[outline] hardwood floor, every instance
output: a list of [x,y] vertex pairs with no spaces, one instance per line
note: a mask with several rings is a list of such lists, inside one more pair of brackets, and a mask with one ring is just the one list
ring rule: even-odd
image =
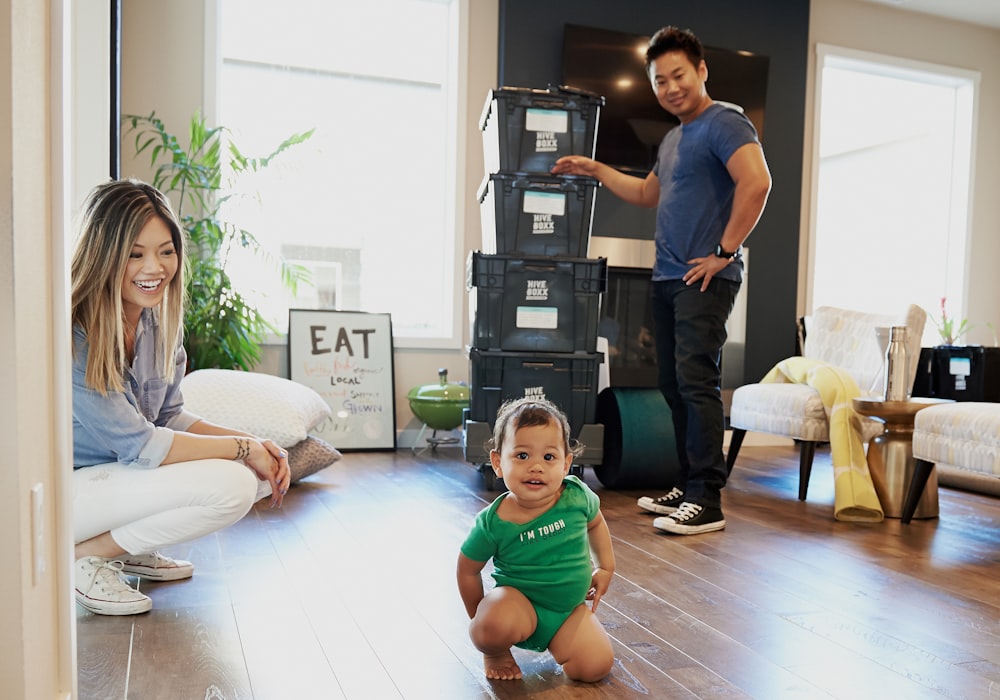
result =
[[797,501],[797,453],[793,448],[745,446],[724,495],[727,530],[688,538],[658,533],[634,504],[639,492],[605,491],[589,469],[584,478],[600,495],[614,540],[618,571],[598,614],[616,644],[616,665],[609,679],[594,685],[568,682],[549,655],[515,651],[525,673],[523,682],[487,682],[481,672],[481,658],[467,638],[467,620],[453,580],[457,550],[476,512],[495,496],[455,447],[426,452],[353,453],[293,488],[280,511],[259,505],[235,527],[167,552],[196,562],[196,574],[191,581],[142,585],[155,602],[152,613],[119,619],[77,612],[80,699],[220,699],[547,698],[991,698],[1000,693],[1000,499],[941,487],[939,519],[857,525],[832,519],[833,487],[828,451],[818,450],[807,502]]

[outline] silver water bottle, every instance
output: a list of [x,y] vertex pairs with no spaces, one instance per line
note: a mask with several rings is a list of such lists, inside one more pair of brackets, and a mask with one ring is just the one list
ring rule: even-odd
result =
[[904,401],[908,399],[908,359],[906,349],[906,342],[907,328],[903,326],[893,326],[891,329],[890,340],[886,349],[885,366],[884,401]]

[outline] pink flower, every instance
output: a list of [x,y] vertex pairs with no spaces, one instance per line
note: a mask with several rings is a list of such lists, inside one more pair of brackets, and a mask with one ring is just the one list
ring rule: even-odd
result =
[[954,345],[957,340],[968,330],[968,322],[965,318],[959,322],[956,328],[954,320],[948,318],[946,310],[946,297],[941,297],[941,318],[940,322],[935,320],[935,324],[938,330],[940,336],[945,345]]

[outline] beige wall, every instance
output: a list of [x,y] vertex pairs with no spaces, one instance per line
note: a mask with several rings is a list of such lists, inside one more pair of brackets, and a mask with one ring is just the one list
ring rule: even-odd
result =
[[[4,532],[0,552],[8,569],[0,579],[0,693],[11,698],[68,698],[75,684],[70,544],[59,513],[67,511],[63,495],[65,466],[70,459],[67,278],[64,250],[65,136],[63,113],[67,103],[63,33],[66,15],[61,0],[0,0],[0,19],[4,24],[0,45],[0,162],[5,165],[0,174],[0,381],[4,395],[0,405],[0,442],[3,446],[0,486],[6,502],[0,513],[0,531]],[[35,509],[32,491],[42,494]]]
[[[185,135],[192,115],[196,110],[208,115],[204,102],[206,0],[171,0],[167,2],[147,2],[143,0],[124,0],[122,6],[122,87],[121,106],[122,114],[147,115],[154,111],[172,131],[180,136]],[[121,176],[151,179],[147,156],[137,163],[133,156],[132,139],[123,131]]]
[[[806,262],[810,240],[810,196],[813,174],[812,141],[814,132],[816,44],[820,43],[981,72],[978,133],[975,145],[974,181],[966,297],[969,302],[964,316],[980,324],[991,323],[1000,333],[1000,275],[996,275],[996,262],[1000,257],[1000,212],[996,193],[1000,191],[1000,133],[995,115],[1000,114],[1000,31],[854,0],[812,0],[810,16],[810,50],[807,92],[803,194],[803,224],[800,269],[799,312],[804,313]],[[993,333],[982,325],[969,334],[968,342],[993,344]],[[927,309],[932,316],[937,316],[937,309]]]

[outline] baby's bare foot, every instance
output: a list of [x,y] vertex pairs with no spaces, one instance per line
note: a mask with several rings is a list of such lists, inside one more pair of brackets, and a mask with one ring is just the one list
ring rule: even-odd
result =
[[484,660],[485,674],[488,679],[503,680],[516,680],[522,678],[522,673],[509,649],[507,652],[492,656],[484,654]]

